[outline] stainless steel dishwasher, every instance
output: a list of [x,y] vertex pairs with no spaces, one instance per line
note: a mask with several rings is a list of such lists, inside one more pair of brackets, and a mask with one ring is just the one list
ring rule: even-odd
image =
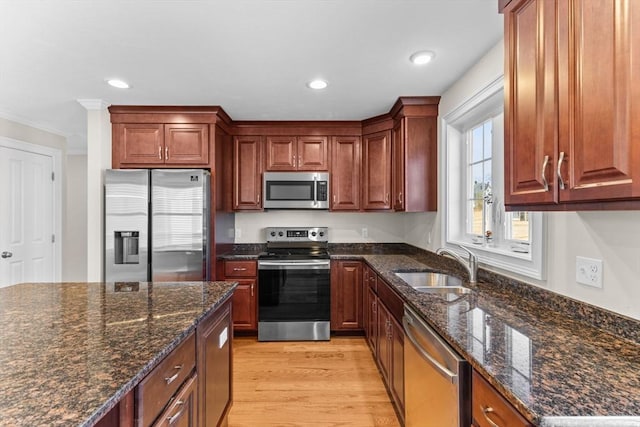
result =
[[467,427],[471,425],[470,365],[461,357],[430,327],[413,311],[405,305],[403,323],[405,335],[404,348],[405,392],[405,427]]

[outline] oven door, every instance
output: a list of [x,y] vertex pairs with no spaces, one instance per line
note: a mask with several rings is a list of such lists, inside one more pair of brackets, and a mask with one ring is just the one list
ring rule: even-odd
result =
[[330,307],[330,260],[259,260],[258,265],[259,280],[258,293],[258,328],[259,340],[299,339],[300,340],[329,339]]

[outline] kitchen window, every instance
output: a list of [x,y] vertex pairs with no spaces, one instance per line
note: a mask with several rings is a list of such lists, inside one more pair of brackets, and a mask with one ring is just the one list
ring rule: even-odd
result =
[[541,213],[525,212],[506,212],[504,206],[504,144],[503,79],[499,78],[481,90],[444,117],[442,122],[445,158],[445,215],[444,240],[449,249],[456,250],[460,244],[478,255],[479,261],[483,264],[537,279],[543,279],[542,250],[543,244],[544,218]]

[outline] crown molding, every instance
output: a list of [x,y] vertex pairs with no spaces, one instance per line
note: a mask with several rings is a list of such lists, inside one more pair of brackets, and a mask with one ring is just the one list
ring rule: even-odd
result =
[[77,102],[81,104],[84,108],[90,111],[97,110],[106,110],[109,105],[108,103],[101,99],[77,99]]

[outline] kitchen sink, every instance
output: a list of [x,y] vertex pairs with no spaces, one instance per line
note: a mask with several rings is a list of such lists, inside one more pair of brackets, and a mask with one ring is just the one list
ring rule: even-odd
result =
[[442,273],[428,271],[426,272],[395,272],[394,274],[404,281],[410,286],[419,292],[443,294],[454,294],[461,295],[470,293],[471,290],[462,286],[462,280],[457,277]]

